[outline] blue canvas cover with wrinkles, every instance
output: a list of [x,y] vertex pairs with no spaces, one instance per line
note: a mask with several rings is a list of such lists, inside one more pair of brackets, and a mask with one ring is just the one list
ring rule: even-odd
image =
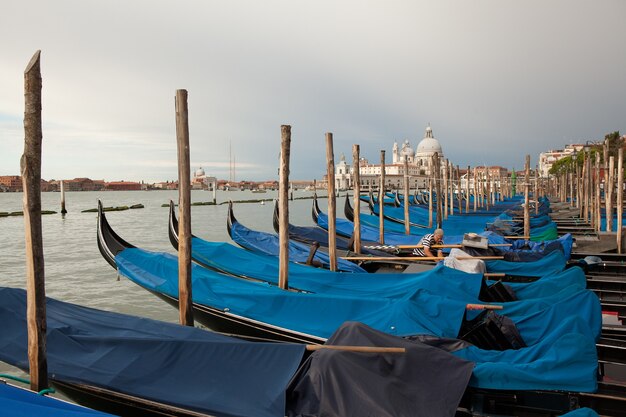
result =
[[[442,294],[450,298],[462,297],[477,300],[481,285],[482,275],[462,272],[439,264],[432,270],[414,274],[384,273],[356,273],[348,274],[315,268],[299,264],[291,263],[289,267],[289,282],[291,287],[312,292],[354,295],[375,295],[390,298],[401,296],[418,287],[437,294]],[[277,257],[247,251],[224,242],[210,242],[193,236],[192,241],[192,259],[204,265],[234,275],[256,279],[277,284],[279,268]],[[578,291],[586,288],[586,279],[583,271],[579,268],[573,268],[546,276],[532,283],[508,283],[515,291],[518,299],[529,299],[550,296],[565,289],[571,291]]]
[[[264,253],[275,256],[279,256],[279,239],[278,235],[270,233],[251,230],[238,222],[234,222],[231,226],[231,230],[230,234],[233,241],[243,247],[250,250]],[[302,243],[291,240],[289,243],[289,261],[294,262],[305,263],[309,257],[310,247]],[[361,267],[349,261],[338,259],[337,262],[338,270],[346,272],[365,272]],[[325,268],[329,268],[330,264],[330,258],[328,254],[318,250],[315,255],[314,259],[322,264]]]
[[13,417],[32,417],[36,416],[55,417],[113,417],[111,414],[100,412],[72,404],[42,395],[33,392],[8,385],[0,381],[0,414]]
[[[344,321],[359,321],[378,330],[400,336],[427,334],[442,337],[457,337],[465,312],[468,299],[453,299],[417,287],[393,299],[371,294],[362,296],[325,293],[321,294],[286,291],[264,282],[255,282],[221,274],[198,265],[192,265],[193,302],[228,311],[233,314],[325,339],[331,335]],[[601,325],[600,301],[592,292],[584,290],[569,294],[565,297],[552,297],[507,303],[505,315],[514,321],[527,344],[533,345],[548,333],[559,327],[559,323],[569,316],[577,316],[586,320],[590,334],[598,337]],[[120,273],[147,289],[178,297],[178,269],[177,258],[168,254],[149,252],[136,248],[122,250],[115,258]]]
[[[101,311],[49,299],[47,303],[47,349],[48,371],[52,378],[65,381],[90,384],[189,409],[222,416],[285,416],[285,389],[300,363],[304,350],[304,345],[245,342],[199,329],[114,313]],[[28,369],[26,311],[26,292],[20,289],[0,288],[0,321],[3,327],[0,337],[0,360],[23,369]]]

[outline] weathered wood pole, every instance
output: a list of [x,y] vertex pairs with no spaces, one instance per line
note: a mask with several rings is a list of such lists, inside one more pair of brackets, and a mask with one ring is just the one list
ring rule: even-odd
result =
[[289,174],[290,149],[291,135],[291,125],[281,125],[281,148],[279,174],[279,287],[283,289],[288,289],[289,259],[289,235],[288,231],[289,221],[289,206],[288,202]]
[[601,182],[600,173],[601,165],[598,153],[596,155],[595,180],[595,223],[596,231],[600,232],[601,226],[601,217],[602,219],[601,210]]
[[27,305],[28,356],[31,382],[30,386],[32,391],[40,391],[48,387],[46,348],[46,336],[47,326],[46,321],[45,276],[41,216],[41,164],[42,142],[42,80],[40,68],[40,50],[38,50],[31,59],[24,72],[24,93],[25,97],[24,128],[25,135],[24,146],[24,152],[21,158],[21,172],[23,188],[23,202],[26,260]]
[[408,160],[405,156],[404,163],[404,209],[405,231],[405,235],[410,235],[410,227],[409,206],[409,183],[410,179],[408,169]]
[[212,184],[212,196],[213,204],[216,205],[216,201],[217,183],[217,178],[214,178]]
[[[444,159],[443,164],[443,191],[441,196],[443,205],[443,214],[445,220],[448,216],[448,203],[449,205],[448,196],[448,161]],[[440,197],[438,194],[438,198]]]
[[605,183],[605,194],[606,216],[607,221],[606,226],[606,231],[613,232],[613,191],[615,186],[614,181],[614,176],[615,166],[614,156],[610,156],[609,160],[608,179]]
[[535,177],[534,191],[535,209],[535,215],[539,215],[539,181],[538,172],[538,168],[536,165],[535,173],[534,177]]
[[477,213],[478,195],[477,190],[478,184],[477,167],[474,168],[474,172],[473,179],[474,177],[473,190],[474,196],[473,207],[473,211]]
[[529,238],[530,234],[530,224],[529,201],[529,191],[530,159],[530,155],[526,155],[525,170],[524,195],[524,202],[525,200],[524,209],[524,236]]
[[62,179],[60,182],[61,202],[61,213],[63,217],[67,212],[66,207],[65,195],[64,182]]
[[333,134],[329,132],[325,134],[326,146],[327,169],[328,187],[328,233],[329,247],[330,269],[332,271],[337,271],[336,234],[336,206],[335,183],[335,168],[334,159]]
[[437,228],[442,228],[443,220],[442,206],[443,202],[443,197],[441,187],[441,182],[440,178],[441,172],[439,156],[436,151],[433,156],[433,167],[435,179],[434,180],[435,184],[436,204],[436,222]]
[[457,164],[455,174],[456,172],[456,186],[455,188],[457,192],[457,199],[459,210],[459,214],[463,213],[462,212],[462,191],[461,180],[460,169],[458,165]]
[[381,171],[380,178],[379,201],[379,242],[384,245],[384,208],[385,186],[385,150],[381,150]]
[[179,320],[181,325],[194,326],[193,315],[193,305],[191,277],[191,204],[189,135],[187,90],[179,89],[176,93],[175,99],[178,166],[179,204],[179,228],[178,233],[179,237],[178,250],[179,290]]
[[470,176],[471,170],[470,166],[467,167],[466,184],[466,200],[465,209],[466,213],[469,213],[470,209]]
[[432,176],[429,176],[428,182],[429,186],[429,192],[428,190],[429,196],[429,200],[428,204],[429,208],[428,213],[429,211],[429,220],[428,227],[432,229],[433,221],[433,180]]
[[617,213],[617,223],[616,227],[617,231],[616,235],[617,241],[617,245],[618,253],[621,254],[622,252],[622,232],[623,198],[623,181],[624,177],[623,166],[623,150],[620,146],[618,153],[617,176],[617,201],[616,205]]
[[356,254],[361,254],[361,238],[360,215],[360,163],[359,165],[360,157],[360,146],[357,144],[353,144],[352,152],[353,154],[353,172],[354,206],[354,230],[353,235],[354,247],[353,249]]

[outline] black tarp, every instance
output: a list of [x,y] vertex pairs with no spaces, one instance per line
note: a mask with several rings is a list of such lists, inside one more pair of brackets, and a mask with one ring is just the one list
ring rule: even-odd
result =
[[347,322],[326,343],[335,345],[405,347],[407,353],[389,353],[381,354],[348,352],[323,349],[312,354],[291,381],[287,394],[287,410],[290,417],[303,416],[354,417],[421,416],[435,417],[454,416],[458,405],[471,376],[474,364],[435,347],[385,334],[360,323]]

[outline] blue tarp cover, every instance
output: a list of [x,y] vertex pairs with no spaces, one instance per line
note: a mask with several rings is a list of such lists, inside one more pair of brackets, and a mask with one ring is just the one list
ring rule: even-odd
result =
[[[285,389],[300,363],[304,350],[304,345],[245,342],[199,329],[109,312],[100,311],[55,300],[47,299],[47,350],[48,370],[51,378],[64,381],[90,384],[152,400],[220,416],[285,416]],[[26,312],[26,292],[20,289],[0,288],[0,321],[3,327],[0,336],[0,360],[25,370],[28,369]]]
[[29,391],[8,385],[0,381],[0,415],[14,417],[34,417],[38,416],[53,417],[105,417],[113,415],[82,407]]

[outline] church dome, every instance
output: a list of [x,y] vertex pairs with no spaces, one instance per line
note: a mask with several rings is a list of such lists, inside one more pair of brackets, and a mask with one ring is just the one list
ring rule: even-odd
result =
[[205,171],[204,171],[201,166],[195,173],[194,176],[197,177],[202,177],[206,176]]
[[441,146],[438,140],[434,138],[432,131],[432,127],[428,126],[425,132],[425,137],[420,141],[418,145],[416,154],[420,156],[433,155],[436,151],[440,157],[443,155]]
[[408,140],[406,140],[403,145],[401,152],[401,155],[407,157],[411,157],[411,158],[415,156],[415,153],[413,149],[412,149]]

